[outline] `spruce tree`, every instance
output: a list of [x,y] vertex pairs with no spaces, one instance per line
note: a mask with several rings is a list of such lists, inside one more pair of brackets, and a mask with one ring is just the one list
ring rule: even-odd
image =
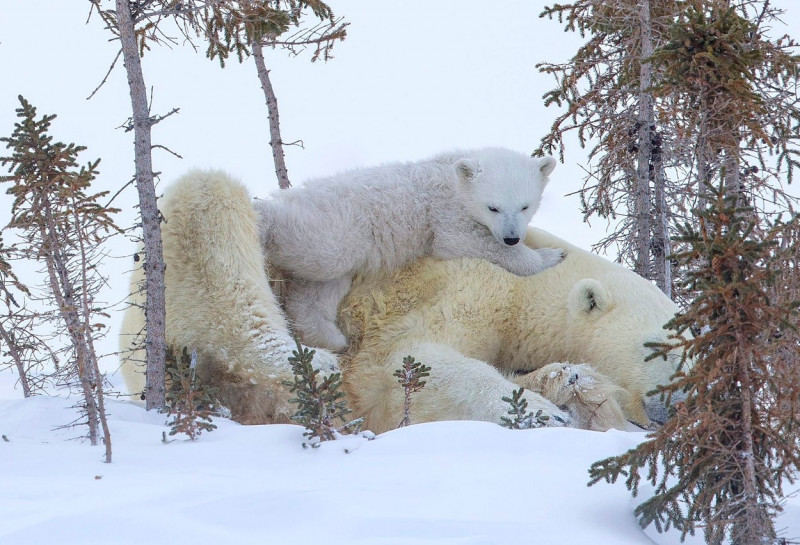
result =
[[222,67],[233,52],[241,64],[247,56],[252,55],[267,107],[271,150],[279,187],[283,189],[291,186],[284,155],[284,142],[281,135],[277,97],[269,75],[264,49],[284,49],[293,57],[308,49],[312,49],[311,62],[321,59],[328,62],[332,49],[337,42],[345,39],[349,23],[336,16],[329,4],[321,0],[223,0],[211,3],[202,9],[198,9],[195,24],[201,31],[208,44],[206,55],[211,59],[218,58]]
[[675,291],[678,271],[671,271],[672,236],[685,221],[695,221],[690,212],[706,198],[705,189],[724,168],[729,186],[737,188],[756,214],[766,217],[795,204],[797,199],[783,189],[782,178],[787,175],[789,183],[798,164],[800,97],[796,92],[800,68],[796,42],[788,36],[770,36],[782,12],[767,0],[618,0],[577,0],[545,7],[542,16],[559,19],[567,32],[578,32],[585,41],[572,58],[562,63],[541,63],[537,68],[555,77],[556,87],[544,96],[545,105],[562,109],[536,152],[564,152],[566,133],[575,133],[581,146],[589,147],[589,166],[580,199],[586,221],[595,215],[608,219],[615,227],[596,247],[619,249],[619,258],[680,303],[688,302],[694,294]]
[[404,395],[403,418],[397,427],[403,427],[411,424],[410,412],[411,400],[411,396],[422,389],[425,385],[426,381],[421,379],[430,376],[431,368],[409,355],[403,359],[403,368],[396,370],[393,375],[398,378],[398,383],[404,388]]
[[[684,366],[670,385],[659,388],[666,397],[685,392],[685,401],[674,404],[674,415],[646,441],[624,454],[594,463],[590,470],[590,486],[604,479],[612,483],[622,475],[635,496],[643,479],[655,486],[654,494],[634,510],[642,527],[653,524],[659,532],[674,526],[684,537],[702,527],[708,544],[722,544],[727,538],[735,545],[751,545],[777,542],[773,518],[781,509],[784,481],[792,482],[800,463],[798,369],[794,357],[781,357],[787,353],[796,353],[796,303],[786,304],[773,300],[776,249],[775,241],[796,229],[796,218],[787,224],[776,223],[759,230],[751,210],[741,206],[738,192],[727,187],[723,175],[718,187],[707,187],[711,202],[697,212],[698,228],[688,223],[682,227],[677,241],[687,248],[674,256],[680,265],[691,264],[684,281],[696,296],[685,313],[679,314],[668,324],[673,338],[655,357],[664,356],[671,347],[683,348],[684,362],[692,361],[694,366]],[[698,332],[696,336],[686,334],[691,329]]]
[[168,387],[166,397],[168,418],[167,425],[171,427],[169,434],[171,436],[181,433],[186,434],[193,441],[205,431],[210,432],[217,428],[212,418],[218,408],[214,396],[214,391],[197,380],[196,373],[197,354],[194,350],[190,355],[188,349],[184,347],[179,355],[172,350],[168,351],[167,355],[166,376]]
[[309,443],[303,443],[304,447],[318,447],[320,442],[332,440],[344,432],[350,430],[357,433],[363,420],[362,418],[348,421],[345,416],[351,412],[347,407],[341,387],[341,373],[334,373],[319,380],[320,369],[313,369],[312,362],[315,351],[302,346],[298,341],[297,348],[288,359],[294,375],[293,381],[285,381],[284,385],[288,386],[290,392],[296,396],[288,401],[297,405],[298,410],[290,419],[307,428],[303,435],[309,439]]
[[111,441],[104,408],[104,377],[99,368],[94,342],[97,335],[107,327],[98,320],[107,316],[94,298],[104,281],[97,268],[102,255],[102,244],[113,234],[120,231],[111,217],[118,210],[102,206],[98,201],[108,193],[88,194],[97,173],[99,159],[79,168],[77,157],[84,147],[54,141],[48,132],[55,115],[46,115],[37,120],[36,109],[20,95],[21,107],[16,110],[19,120],[10,138],[0,138],[12,152],[10,156],[0,157],[0,165],[9,167],[10,175],[0,177],[0,182],[11,184],[7,192],[13,196],[12,215],[8,227],[16,230],[22,240],[18,248],[23,256],[44,264],[46,276],[47,298],[55,307],[61,330],[69,341],[67,350],[68,364],[64,369],[68,381],[77,381],[83,394],[83,405],[88,421],[90,442],[96,445],[101,427],[106,450],[106,462],[111,462]]
[[674,200],[665,171],[670,158],[664,156],[664,139],[669,136],[662,121],[658,119],[658,100],[652,87],[659,82],[659,74],[651,59],[653,52],[663,45],[666,29],[679,9],[677,0],[619,0],[612,3],[599,0],[578,0],[545,7],[540,16],[558,20],[567,32],[578,32],[586,41],[566,63],[538,63],[539,72],[555,76],[556,87],[544,95],[544,105],[561,108],[548,134],[543,138],[536,153],[558,153],[564,159],[566,133],[575,131],[581,146],[589,148],[589,169],[579,198],[585,222],[596,214],[615,223],[615,229],[595,247],[603,249],[617,245],[621,260],[631,265],[638,274],[655,281],[660,289],[671,297],[672,271],[666,256],[670,253],[669,210]]
[[541,427],[545,426],[549,419],[549,415],[544,415],[542,410],[539,410],[535,413],[528,412],[528,402],[523,396],[525,389],[523,386],[518,389],[513,391],[511,397],[504,396],[500,399],[510,405],[507,412],[508,416],[501,416],[501,420],[500,424],[504,427],[511,429],[528,429]]

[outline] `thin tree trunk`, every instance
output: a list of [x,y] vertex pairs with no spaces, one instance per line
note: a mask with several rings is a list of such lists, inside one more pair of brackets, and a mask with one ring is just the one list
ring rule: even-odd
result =
[[11,334],[0,324],[0,339],[2,339],[5,344],[14,363],[18,371],[20,383],[22,387],[24,397],[29,398],[32,394],[26,371],[24,362],[21,354],[20,354],[14,339],[11,338]]
[[73,219],[80,254],[81,280],[83,288],[81,292],[81,308],[84,319],[84,340],[90,358],[88,363],[91,367],[91,373],[95,378],[95,393],[97,400],[97,408],[99,421],[103,432],[103,441],[105,448],[105,463],[112,463],[112,452],[111,437],[106,415],[104,399],[104,378],[99,367],[99,362],[95,348],[91,329],[89,325],[92,314],[92,297],[89,285],[88,269],[89,265],[85,241],[88,234],[85,226],[81,224],[75,207],[73,206]]
[[61,316],[65,323],[71,344],[75,351],[76,363],[87,414],[89,430],[89,437],[91,445],[96,445],[99,426],[98,410],[93,392],[93,385],[98,380],[93,375],[93,368],[89,361],[89,356],[84,336],[84,330],[86,326],[81,320],[77,310],[78,306],[69,277],[69,271],[62,256],[62,249],[55,233],[55,221],[45,206],[46,226],[41,226],[40,235],[44,245],[43,251],[47,254],[45,261],[51,291],[56,301]]
[[730,195],[735,195],[737,204],[744,207],[748,204],[746,195],[743,190],[740,169],[740,162],[736,154],[726,149],[723,161],[725,170],[724,175],[724,181],[726,188],[726,193]]
[[144,268],[146,283],[146,399],[146,408],[162,410],[165,406],[165,358],[166,354],[165,331],[165,296],[164,277],[165,269],[160,225],[161,217],[157,207],[152,160],[151,130],[152,126],[141,62],[129,0],[116,0],[117,23],[130,92],[134,133],[136,183],[139,199],[145,255]]
[[650,197],[650,185],[653,149],[652,149],[654,113],[654,102],[650,89],[652,82],[652,66],[650,62],[645,62],[653,53],[649,0],[638,0],[641,44],[641,60],[639,88],[639,112],[637,120],[638,132],[637,173],[635,191],[635,210],[634,214],[636,223],[635,236],[635,271],[646,278],[652,278],[651,263],[650,259],[652,226],[653,221]]
[[[671,247],[669,231],[669,208],[667,202],[666,181],[663,166],[663,142],[661,136],[655,129],[654,98],[648,89],[652,84],[652,64],[643,62],[642,67],[641,89],[645,94],[649,132],[647,141],[649,180],[653,182],[654,215],[649,222],[653,240],[650,244],[653,260],[653,278],[660,290],[672,299],[672,277],[671,264],[668,258],[671,253]],[[642,45],[641,55],[644,60],[653,54],[652,20],[649,0],[641,0],[639,5]],[[643,168],[640,162],[638,174],[643,175]]]
[[265,97],[268,110],[268,114],[270,133],[270,142],[275,168],[276,175],[281,189],[285,189],[291,186],[288,176],[288,172],[286,167],[282,141],[280,131],[280,124],[277,100],[269,78],[269,70],[266,68],[263,53],[263,49],[261,43],[253,43],[253,53],[258,75]]
[[654,184],[655,214],[654,236],[655,242],[654,253],[655,279],[657,285],[671,300],[673,296],[672,283],[672,264],[669,258],[671,254],[671,244],[669,232],[669,211],[666,199],[665,179],[661,159],[660,149],[654,162],[655,174]]
[[[756,452],[753,440],[753,399],[751,390],[752,386],[750,375],[751,364],[749,355],[744,357],[737,349],[734,353],[737,379],[739,380],[741,389],[741,423],[742,421],[740,448],[737,454],[741,470],[742,500],[743,517],[738,517],[734,523],[731,538],[732,543],[736,545],[754,545],[766,543],[771,543],[774,536],[770,530],[769,515],[759,501],[758,492],[759,488],[757,474],[755,466]],[[747,345],[751,343],[751,339],[739,339],[740,345]]]
[[696,194],[697,198],[696,208],[704,210],[709,200],[709,190],[708,186],[711,182],[711,175],[712,171],[711,158],[713,156],[708,149],[708,107],[706,98],[702,93],[699,102],[699,124],[696,147],[696,164],[698,181]]

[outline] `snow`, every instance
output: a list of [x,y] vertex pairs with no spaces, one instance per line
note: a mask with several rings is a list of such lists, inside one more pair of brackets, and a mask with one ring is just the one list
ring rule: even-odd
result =
[[[375,436],[371,441],[358,435],[323,443],[317,448],[303,448],[303,428],[291,425],[244,426],[216,417],[218,428],[193,442],[178,434],[164,445],[165,416],[124,401],[108,401],[114,460],[110,465],[102,462],[104,449],[77,439],[83,429],[62,427],[74,419],[73,399],[45,396],[24,400],[0,400],[0,431],[9,441],[0,441],[0,544],[142,544],[194,545],[207,543],[268,544],[386,545],[538,543],[558,545],[680,543],[676,533],[658,534],[652,528],[642,532],[632,514],[636,503],[622,483],[587,486],[589,466],[595,461],[624,452],[645,438],[644,433],[615,431],[602,433],[570,429],[509,430],[488,422],[440,422],[414,425]],[[788,538],[800,535],[800,500],[790,497],[778,522]],[[5,371],[0,377],[5,383],[14,378]],[[686,541],[701,544],[700,535]]]
[[[641,433],[543,429],[509,431],[488,422],[444,422],[415,425],[367,439],[351,437],[303,450],[302,428],[294,426],[243,426],[217,418],[218,429],[193,442],[179,438],[165,445],[161,440],[166,418],[129,402],[108,399],[114,463],[102,464],[103,450],[76,439],[84,430],[61,428],[76,419],[76,399],[63,394],[23,400],[10,370],[0,373],[0,448],[0,541],[3,545],[76,544],[344,544],[392,545],[533,543],[567,545],[678,544],[678,534],[639,529],[633,514],[636,502],[622,484],[586,487],[590,463],[630,449],[645,437]],[[579,42],[577,36],[564,34],[557,22],[538,19],[543,2],[512,0],[490,5],[479,0],[414,0],[374,2],[331,0],[334,10],[352,22],[347,40],[335,47],[333,62],[311,65],[306,58],[289,59],[281,52],[267,52],[280,107],[284,140],[302,139],[305,147],[287,149],[288,174],[295,180],[387,161],[414,160],[453,148],[500,145],[523,151],[534,149],[557,113],[540,102],[553,81],[535,71],[536,62],[565,60]],[[103,157],[95,189],[115,192],[132,175],[132,134],[116,129],[130,114],[125,74],[117,68],[94,99],[85,100],[104,75],[117,50],[96,18],[86,23],[88,4],[50,0],[28,0],[7,5],[0,20],[0,63],[6,76],[0,86],[0,136],[11,133],[18,94],[24,94],[43,113],[59,114],[52,127],[55,138],[88,146],[82,161]],[[145,78],[153,90],[153,114],[182,109],[154,129],[154,141],[183,155],[183,160],[157,149],[153,161],[166,182],[195,166],[225,168],[243,180],[257,197],[277,187],[269,154],[264,101],[252,66],[233,63],[223,71],[186,47],[156,48],[144,57]],[[582,223],[576,191],[582,183],[585,154],[572,139],[564,164],[558,165],[533,223],[586,248],[605,234],[605,222]],[[119,241],[108,261],[109,302],[125,299],[132,241]],[[800,499],[789,497],[777,524],[787,538],[800,537]],[[119,223],[127,227],[135,219],[135,192],[129,187],[114,204],[123,208]],[[800,8],[784,0],[786,27],[776,27],[775,35],[800,28]],[[113,352],[120,318],[116,312],[101,351]],[[115,356],[102,363],[118,387]],[[6,223],[9,200],[0,194],[0,223]]]
[[193,442],[180,438],[163,445],[164,417],[127,402],[110,402],[114,463],[101,463],[102,449],[69,439],[81,433],[76,429],[52,430],[73,419],[69,401],[59,397],[0,402],[0,430],[10,441],[0,443],[0,471],[3,493],[0,499],[0,543],[48,543],[57,537],[59,543],[139,543],[147,536],[157,536],[154,543],[294,543],[358,544],[503,543],[534,536],[541,543],[650,543],[632,517],[632,502],[623,485],[586,487],[587,469],[592,462],[634,446],[643,434],[620,432],[597,433],[566,429],[510,430],[485,422],[444,422],[416,425],[385,433],[372,440],[354,436],[303,449],[303,428],[289,425],[243,426],[217,418],[218,429]]

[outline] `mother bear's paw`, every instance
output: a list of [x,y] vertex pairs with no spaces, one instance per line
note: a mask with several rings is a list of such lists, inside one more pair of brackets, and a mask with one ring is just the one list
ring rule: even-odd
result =
[[605,431],[612,428],[625,429],[629,426],[623,412],[622,407],[629,400],[630,394],[618,386],[608,377],[596,371],[592,366],[585,364],[551,363],[535,371],[516,377],[514,382],[539,394],[568,413],[571,419],[571,426],[598,431]]

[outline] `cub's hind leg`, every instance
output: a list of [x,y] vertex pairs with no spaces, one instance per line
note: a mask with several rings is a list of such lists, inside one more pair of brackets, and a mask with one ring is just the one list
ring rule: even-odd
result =
[[351,277],[340,277],[326,281],[313,281],[294,278],[287,281],[285,288],[286,292],[285,307],[294,329],[304,344],[334,351],[343,351],[348,345],[347,339],[337,325],[337,316],[340,303],[351,287],[352,281]]

